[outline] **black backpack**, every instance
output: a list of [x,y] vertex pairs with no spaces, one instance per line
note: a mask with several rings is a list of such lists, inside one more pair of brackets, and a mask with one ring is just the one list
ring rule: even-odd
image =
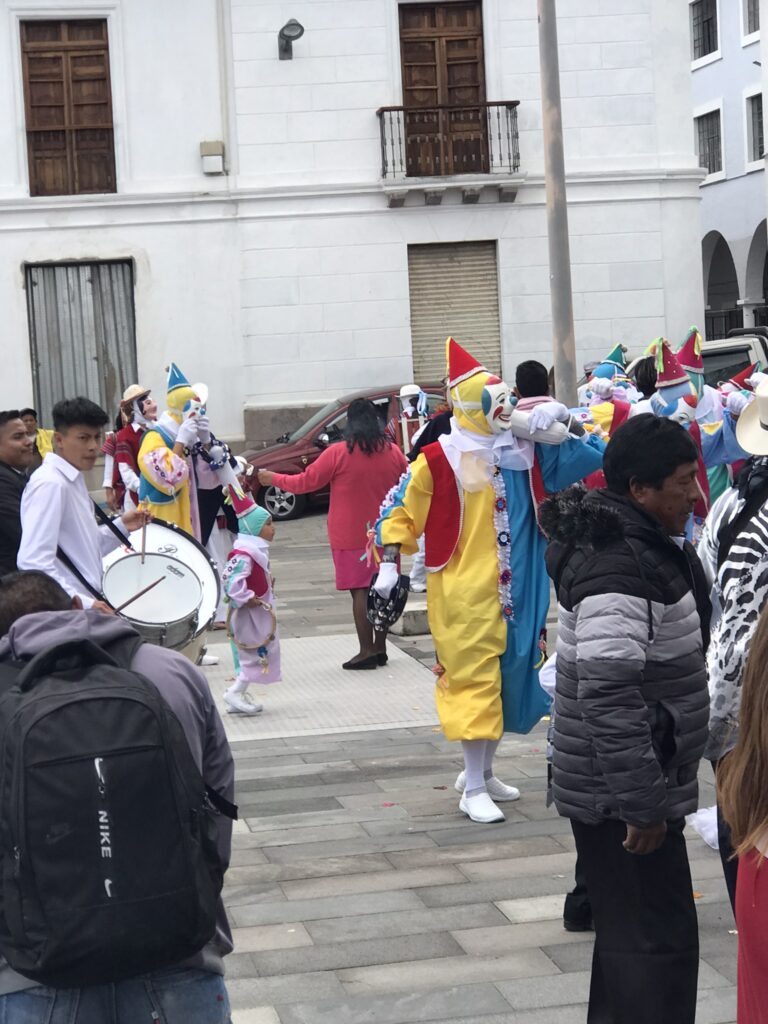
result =
[[[120,665],[109,653],[86,639],[56,646],[35,656],[18,672],[16,682],[0,696],[0,951],[15,971],[42,984],[65,988],[102,984],[174,965],[198,952],[213,937],[224,869],[215,844],[214,806],[236,818],[236,809],[206,788],[178,719],[148,679]],[[141,641],[132,638],[131,655]]]

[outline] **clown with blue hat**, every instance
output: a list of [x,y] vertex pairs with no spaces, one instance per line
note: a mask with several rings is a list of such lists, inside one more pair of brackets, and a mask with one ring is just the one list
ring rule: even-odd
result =
[[188,455],[198,439],[210,438],[204,406],[204,396],[199,395],[176,364],[171,362],[167,372],[167,409],[143,436],[138,462],[141,476],[139,492],[139,499],[155,518],[175,524],[191,534],[195,534],[196,504],[190,500],[190,480],[191,472]]
[[269,563],[269,545],[274,537],[275,530],[269,513],[257,504],[236,485],[228,485],[229,498],[238,520],[238,531],[235,543],[222,576],[222,584],[228,605],[227,627],[238,672],[234,683],[223,695],[228,712],[235,714],[252,715],[262,712],[262,705],[253,703],[247,693],[250,683],[270,684],[281,680],[280,645],[274,610],[273,580]]

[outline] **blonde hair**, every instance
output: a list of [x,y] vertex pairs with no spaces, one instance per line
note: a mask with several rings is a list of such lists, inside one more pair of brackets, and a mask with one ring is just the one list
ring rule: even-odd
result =
[[768,826],[768,604],[760,617],[752,642],[742,684],[738,742],[732,752],[722,761],[717,773],[717,786],[722,812],[731,829],[734,851],[740,856],[754,848]]

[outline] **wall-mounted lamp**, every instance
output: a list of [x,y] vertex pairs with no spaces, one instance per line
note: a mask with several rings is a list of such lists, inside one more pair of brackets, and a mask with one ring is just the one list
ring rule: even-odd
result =
[[292,43],[304,35],[304,28],[296,19],[291,19],[279,30],[278,37],[278,51],[280,60],[289,60],[293,59]]

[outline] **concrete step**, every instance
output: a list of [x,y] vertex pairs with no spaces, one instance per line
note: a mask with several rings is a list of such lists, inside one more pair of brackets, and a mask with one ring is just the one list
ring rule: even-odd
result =
[[426,594],[410,593],[403,615],[391,628],[390,632],[399,636],[412,636],[429,634]]

